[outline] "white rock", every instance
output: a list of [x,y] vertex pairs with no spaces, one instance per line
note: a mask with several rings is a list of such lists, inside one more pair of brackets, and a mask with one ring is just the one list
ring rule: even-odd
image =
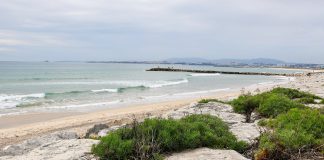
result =
[[200,148],[198,149],[192,150],[179,153],[172,154],[172,155],[166,158],[166,160],[247,160],[247,159],[237,152],[233,150],[218,150],[206,148]]
[[0,151],[0,156],[10,155],[10,156],[26,154],[28,152],[38,147],[42,146],[46,146],[51,143],[56,141],[70,139],[77,139],[78,137],[76,133],[74,132],[55,132],[55,133],[31,139],[25,141],[20,144],[11,145],[4,148],[2,149],[4,150]]
[[101,137],[105,136],[110,132],[114,131],[125,126],[126,125],[123,125],[119,126],[112,126],[108,128],[101,130],[98,132],[98,136]]
[[43,145],[34,149],[29,152],[22,155],[12,156],[6,156],[0,157],[0,160],[80,160],[84,159],[86,153],[90,152],[91,148],[93,144],[97,144],[98,142],[97,140],[85,139],[66,139],[68,140],[63,140],[53,141],[49,143],[46,144],[48,145]]

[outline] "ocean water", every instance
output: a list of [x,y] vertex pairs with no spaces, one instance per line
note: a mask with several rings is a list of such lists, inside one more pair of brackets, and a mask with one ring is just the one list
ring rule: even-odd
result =
[[236,68],[222,67],[200,66],[176,65],[144,64],[127,64],[105,63],[65,62],[0,62],[0,116],[39,111],[44,112],[88,111],[133,105],[137,104],[162,101],[200,96],[217,92],[235,89],[254,84],[263,84],[288,80],[282,77],[264,76],[231,75],[213,74],[197,74],[174,72],[148,72],[144,70],[154,67],[167,67],[233,71],[271,72],[278,73],[291,73],[295,71],[270,69],[264,68]]

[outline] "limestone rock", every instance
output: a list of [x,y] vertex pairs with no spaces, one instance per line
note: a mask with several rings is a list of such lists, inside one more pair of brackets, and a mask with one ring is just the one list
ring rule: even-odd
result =
[[11,145],[4,148],[0,152],[0,156],[10,155],[11,156],[16,155],[20,155],[25,154],[34,149],[41,146],[47,146],[47,145],[52,143],[53,142],[61,140],[73,139],[77,139],[78,137],[76,133],[74,132],[56,132],[54,133],[36,138],[31,139],[27,140],[20,144]]
[[218,150],[206,148],[200,148],[198,149],[192,150],[179,153],[172,154],[171,156],[167,157],[166,156],[166,160],[248,160],[237,152],[233,150]]
[[104,129],[110,128],[109,127],[109,126],[105,124],[97,124],[92,127],[93,128],[88,129],[87,134],[86,132],[85,138],[89,138],[93,135],[97,135],[98,133],[99,132]]
[[[86,155],[86,153],[90,152],[91,148],[92,145],[98,143],[98,141],[97,140],[85,139],[66,139],[64,140],[59,140],[50,142],[45,145],[42,145],[22,155],[11,155],[0,157],[0,160],[33,160],[35,159],[40,160],[88,160],[90,156]],[[94,157],[90,159],[95,159]]]

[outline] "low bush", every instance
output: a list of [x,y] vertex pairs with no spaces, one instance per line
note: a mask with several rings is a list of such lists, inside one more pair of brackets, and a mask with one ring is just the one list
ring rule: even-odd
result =
[[232,105],[235,112],[238,113],[244,114],[246,118],[246,122],[249,123],[251,120],[251,115],[254,110],[259,107],[260,103],[260,100],[258,96],[253,96],[249,94],[245,95],[242,95],[240,96],[236,99],[231,102],[231,106]]
[[[324,115],[317,110],[307,109],[300,109],[294,108],[285,114],[281,114],[275,119],[270,120],[266,122],[267,127],[269,127],[269,131],[261,135],[258,150],[255,155],[255,159],[259,160],[264,159],[296,159],[306,155],[311,156],[316,156],[316,153],[320,155],[324,153]],[[306,154],[304,153],[310,153],[313,155]]]
[[256,111],[260,116],[268,118],[269,117],[274,117],[279,114],[284,113],[293,108],[302,108],[305,106],[302,104],[315,103],[314,98],[321,98],[309,93],[299,91],[295,89],[283,88],[275,88],[273,90],[259,94],[253,96],[249,94],[240,96],[229,103],[233,106],[233,110],[238,113],[244,114],[246,117],[246,122],[251,122],[251,116],[252,112]]
[[322,99],[320,103],[320,104],[324,104],[324,99]]
[[205,103],[213,102],[226,103],[222,101],[217,99],[200,99],[202,100],[198,101],[198,103],[207,104]]
[[147,119],[142,123],[137,123],[135,120],[131,128],[123,128],[113,132],[106,136],[100,139],[100,143],[92,147],[93,153],[103,159],[160,159],[161,155],[160,154],[179,151],[201,147],[206,147],[222,149],[233,149],[239,152],[243,152],[247,146],[246,142],[238,141],[236,138],[229,130],[228,126],[220,119],[216,117],[208,115],[190,115],[179,120],[167,119]]
[[258,125],[263,127],[267,125],[268,119],[260,119],[262,120],[258,121],[257,125],[258,123]]
[[288,111],[293,108],[302,108],[305,106],[301,104],[291,100],[287,97],[285,95],[279,94],[271,94],[262,102],[257,110],[260,115],[264,117],[274,117],[282,113],[284,113]]
[[303,97],[305,98],[301,98],[296,101],[303,104],[316,104],[315,100],[313,98]]
[[298,89],[285,88],[277,87],[279,88],[274,88],[271,92],[271,93],[282,94],[286,95],[287,97],[291,99],[302,98],[309,98],[316,99],[320,99],[322,98],[313,94],[297,90]]

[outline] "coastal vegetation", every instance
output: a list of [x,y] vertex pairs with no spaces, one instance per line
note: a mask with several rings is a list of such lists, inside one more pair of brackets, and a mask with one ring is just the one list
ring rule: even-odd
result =
[[261,135],[258,148],[255,155],[255,159],[259,160],[264,159],[294,159],[313,158],[322,155],[324,152],[324,115],[317,110],[313,109],[302,109],[294,108],[287,112],[279,115],[274,119],[260,121],[259,124],[265,126],[267,129],[267,131]]
[[316,104],[315,99],[313,98],[303,97],[305,98],[301,98],[297,100],[299,103],[306,104]]
[[246,116],[246,122],[251,122],[251,113],[256,112],[259,116],[268,118],[271,117],[275,117],[280,114],[288,111],[293,108],[303,108],[307,107],[303,104],[307,104],[316,103],[315,99],[323,100],[322,98],[312,94],[294,89],[286,88],[281,88],[279,87],[267,92],[262,93],[255,95],[251,95],[250,93],[242,95],[230,102],[235,112],[243,114]]
[[224,103],[226,102],[216,99],[202,99],[199,101],[197,102],[201,104],[207,104],[205,103],[213,102]]
[[154,118],[155,119],[145,119],[143,123],[134,122],[131,126],[119,129],[100,139],[100,143],[92,148],[93,153],[103,159],[162,159],[162,154],[181,151],[187,149],[192,149],[201,147],[205,147],[221,149],[232,149],[242,153],[246,149],[247,145],[245,142],[237,140],[235,136],[230,132],[228,126],[220,119],[214,116],[206,115],[190,115],[179,120]]
[[323,103],[324,99],[312,94],[289,88],[276,88],[270,91],[255,95],[251,95],[250,93],[242,95],[230,102],[235,112],[246,115],[246,122],[251,122],[251,115],[254,111],[262,120],[258,121],[258,125],[263,127],[264,131],[261,135],[258,140],[257,146],[254,150],[254,159],[258,160],[269,159],[287,159],[318,158],[318,156],[324,154],[324,116],[323,108],[317,109],[312,109],[304,105],[307,104],[316,104],[315,100],[322,100],[318,103]]
[[244,114],[246,118],[246,122],[249,123],[251,120],[251,115],[254,110],[259,106],[260,102],[260,101],[259,97],[253,96],[250,94],[245,94],[240,96],[236,99],[231,102],[232,105],[235,112],[242,114]]
[[288,111],[293,108],[304,108],[305,106],[297,102],[293,101],[286,96],[285,96],[281,94],[276,94],[271,93],[273,94],[269,94],[262,102],[258,108],[257,111],[262,117],[275,117],[280,114]]
[[[257,160],[270,159],[288,159],[317,158],[324,153],[324,113],[323,108],[317,109],[312,109],[304,105],[318,102],[323,104],[323,99],[315,95],[294,89],[284,88],[276,88],[270,91],[253,95],[249,93],[244,94],[233,100],[226,103],[232,105],[234,112],[246,115],[246,123],[252,123],[252,113],[256,114],[255,119],[260,119],[257,124],[263,128],[261,135],[256,142],[249,145],[246,142],[240,141],[229,131],[229,126],[219,118],[214,116],[201,114],[195,114],[184,117],[178,120],[174,119],[164,119],[160,118],[146,119],[141,123],[135,120],[131,124],[126,127],[116,130],[101,138],[99,144],[93,146],[92,152],[102,159],[163,159],[165,154],[203,147],[218,149],[230,149],[235,150]],[[225,102],[215,99],[203,99],[198,102],[204,104],[211,102],[216,102],[225,103]]]

